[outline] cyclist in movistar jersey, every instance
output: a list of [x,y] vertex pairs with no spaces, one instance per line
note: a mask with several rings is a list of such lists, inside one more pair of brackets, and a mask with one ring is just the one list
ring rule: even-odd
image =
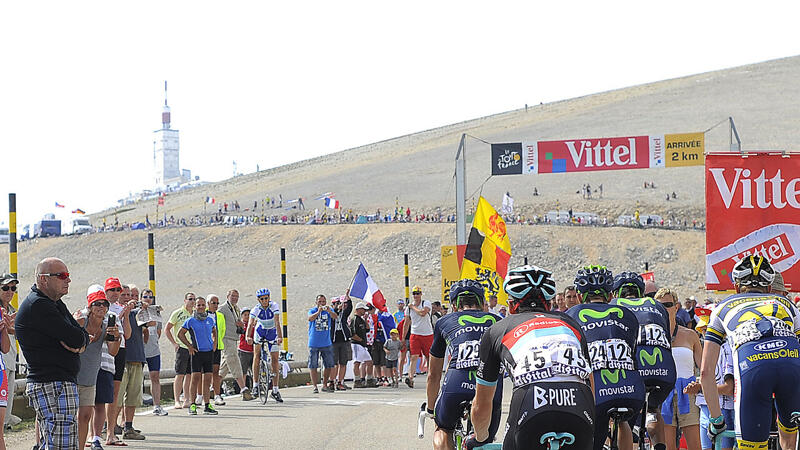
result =
[[[604,266],[587,266],[578,271],[574,283],[583,303],[570,308],[566,314],[578,321],[587,339],[591,366],[593,373],[595,392],[595,423],[594,450],[601,450],[607,439],[610,418],[608,413],[610,408],[626,408],[631,411],[622,420],[628,420],[643,409],[645,395],[645,387],[637,368],[633,355],[639,333],[639,323],[634,313],[625,307],[608,305],[613,285],[613,273]],[[627,422],[621,422],[619,426],[618,441],[620,450],[630,450],[634,447],[631,429]]]
[[770,286],[776,273],[769,261],[761,255],[751,255],[743,258],[735,264],[731,273],[737,293],[727,298],[712,312],[706,332],[701,371],[701,382],[709,411],[709,434],[716,436],[727,428],[719,407],[719,395],[716,387],[715,370],[721,344],[726,339],[730,344],[734,359],[735,399],[735,428],[739,450],[766,450],[772,416],[773,395],[777,414],[781,448],[790,449],[796,447],[797,427],[791,425],[790,418],[794,412],[800,411],[800,353],[800,318],[794,304],[783,296],[770,293]]
[[586,339],[579,324],[565,313],[549,312],[549,301],[555,296],[556,287],[550,271],[527,265],[509,270],[503,286],[509,297],[510,315],[492,326],[482,337],[480,347],[480,363],[477,374],[476,392],[472,408],[472,418],[476,435],[468,441],[467,445],[482,444],[488,442],[495,390],[503,368],[509,373],[514,385],[503,448],[512,450],[526,448],[545,448],[548,440],[555,439],[569,445],[570,449],[590,450],[593,446],[594,416],[593,382]]
[[[458,423],[460,411],[459,406],[463,401],[471,401],[475,393],[475,373],[480,361],[478,356],[481,337],[488,328],[502,318],[498,316],[482,310],[484,302],[484,286],[477,281],[466,279],[455,282],[450,289],[450,302],[456,312],[444,316],[438,320],[434,327],[434,334],[427,383],[427,395],[429,407],[435,405],[435,413],[429,408],[427,412],[433,416],[437,427],[434,437],[434,448],[440,449],[451,448],[452,434]],[[493,403],[493,414],[489,432],[489,441],[493,440],[500,424],[502,400],[502,384],[496,391]],[[451,357],[440,392],[440,384],[445,355],[449,349]]]
[[[660,303],[649,297],[640,298],[645,290],[645,283],[641,276],[634,272],[622,272],[614,278],[613,290],[616,297],[609,303],[619,306],[625,306],[635,314],[639,323],[639,332],[634,357],[638,364],[638,369],[646,388],[647,422],[647,431],[656,450],[666,450],[666,443],[660,411],[662,405],[674,388],[676,381],[677,373],[671,350],[671,341],[672,335],[669,331],[669,315]],[[641,417],[636,417],[630,421],[631,426],[640,425]]]
[[267,345],[270,353],[273,376],[272,390],[271,395],[277,402],[282,403],[283,401],[278,389],[278,379],[279,370],[278,347],[282,342],[282,333],[280,319],[280,309],[276,302],[270,300],[270,290],[263,288],[258,290],[256,294],[259,303],[250,312],[246,337],[247,343],[254,344],[252,369],[254,376],[253,396],[258,396],[258,389],[269,389],[269,386],[259,386],[257,377],[261,356],[261,345]]

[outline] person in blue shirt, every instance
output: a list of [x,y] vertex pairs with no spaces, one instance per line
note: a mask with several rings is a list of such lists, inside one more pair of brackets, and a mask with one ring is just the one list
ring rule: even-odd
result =
[[338,318],[338,314],[328,305],[325,295],[319,294],[316,299],[316,306],[308,311],[308,320],[309,324],[308,333],[309,358],[308,365],[314,387],[313,393],[318,393],[319,375],[317,371],[319,364],[319,358],[322,356],[324,368],[323,375],[325,381],[331,379],[331,374],[334,363],[331,335],[330,331],[333,325],[334,320]]
[[[187,348],[191,356],[191,367],[192,375],[189,396],[192,402],[189,409],[189,415],[197,415],[196,399],[198,391],[202,392],[203,399],[205,406],[203,413],[209,415],[214,415],[218,414],[210,402],[210,386],[212,382],[213,354],[217,346],[217,334],[214,319],[207,314],[206,307],[206,299],[197,296],[193,315],[184,322],[178,334],[178,338]],[[191,338],[191,343],[187,337],[188,333]]]

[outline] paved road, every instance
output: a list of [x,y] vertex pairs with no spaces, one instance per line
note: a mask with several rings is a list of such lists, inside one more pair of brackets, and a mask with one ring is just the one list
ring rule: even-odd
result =
[[[257,401],[243,402],[239,396],[230,397],[226,406],[218,407],[219,416],[189,416],[185,410],[170,409],[167,417],[156,417],[147,412],[138,413],[134,425],[148,437],[145,441],[127,441],[130,449],[231,449],[235,448],[254,449],[350,449],[373,448],[432,449],[433,421],[427,421],[425,439],[417,439],[417,413],[425,395],[425,377],[418,376],[413,391],[403,384],[399,389],[385,388],[360,389],[343,392],[313,394],[310,387],[282,388],[283,404],[276,404],[271,398],[266,406]],[[31,448],[21,445],[18,435],[14,446],[9,448]],[[503,421],[507,412],[510,395],[506,395]]]

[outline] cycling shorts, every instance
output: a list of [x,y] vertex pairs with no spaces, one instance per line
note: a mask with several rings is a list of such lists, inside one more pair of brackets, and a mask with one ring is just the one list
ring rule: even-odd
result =
[[603,448],[608,432],[609,416],[607,411],[611,408],[629,408],[632,412],[631,416],[624,419],[630,419],[643,409],[646,391],[644,384],[637,370],[626,371],[622,369],[609,370],[605,369],[593,371],[594,383],[596,392],[594,449],[599,450]]
[[276,344],[277,336],[277,331],[275,328],[269,329],[265,329],[257,327],[254,334],[254,344],[263,344],[264,342],[268,343],[268,352],[278,351],[271,348]]
[[[459,369],[450,369],[445,373],[444,380],[435,405],[435,422],[438,428],[448,431],[454,430],[460,418],[460,406],[462,402],[470,402],[475,396],[475,371]],[[492,417],[489,428],[489,436],[493,441],[500,425],[502,409],[502,397],[503,385],[502,381],[497,384],[492,407]]]
[[571,433],[574,437],[574,443],[566,447],[572,450],[589,450],[593,448],[594,413],[594,401],[591,389],[588,385],[578,382],[538,382],[515,389],[512,397],[503,449],[545,448],[541,441],[546,433]]
[[647,401],[648,411],[653,412],[660,411],[661,406],[675,386],[676,382],[677,372],[671,350],[656,346],[639,345],[635,351],[639,373],[646,389],[650,391]]
[[735,370],[738,372],[736,394],[736,398],[734,403],[738,446],[742,450],[753,450],[766,449],[772,416],[771,412],[774,393],[774,401],[777,412],[778,426],[787,431],[795,430],[787,428],[792,413],[800,410],[800,345],[796,338],[776,337],[769,337],[746,343],[734,351]]

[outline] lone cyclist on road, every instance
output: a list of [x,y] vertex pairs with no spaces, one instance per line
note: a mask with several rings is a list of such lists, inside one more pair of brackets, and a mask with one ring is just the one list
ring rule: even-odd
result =
[[798,428],[790,423],[791,414],[800,410],[800,345],[797,340],[800,333],[800,321],[796,306],[782,295],[770,294],[770,286],[776,273],[768,260],[758,254],[745,257],[734,265],[732,275],[737,293],[727,298],[712,312],[706,332],[701,371],[701,382],[709,411],[709,434],[716,436],[727,428],[720,409],[715,377],[715,369],[721,346],[725,338],[730,343],[734,358],[735,400],[735,429],[739,450],[766,450],[772,418],[772,404],[776,407],[781,449],[795,448]]
[[[452,449],[452,434],[460,419],[460,403],[467,401],[471,401],[475,394],[475,374],[480,361],[479,356],[480,340],[486,330],[502,318],[489,312],[483,312],[484,298],[484,288],[478,281],[466,279],[458,281],[451,286],[449,296],[455,312],[444,316],[435,324],[433,342],[430,352],[429,373],[427,383],[428,415],[433,414],[437,428],[434,437],[434,449]],[[493,440],[501,421],[502,393],[502,384],[500,384],[493,398],[493,413],[489,431],[489,441]],[[445,355],[449,348],[451,357],[440,392],[440,384]],[[429,408],[435,404],[435,413]]]
[[509,297],[510,315],[494,325],[483,335],[479,352],[480,362],[477,374],[476,394],[472,405],[472,419],[476,434],[466,442],[468,447],[488,443],[495,391],[503,368],[509,373],[514,385],[503,448],[511,450],[534,447],[544,448],[550,439],[554,439],[569,445],[570,450],[590,450],[593,446],[594,416],[593,383],[586,339],[578,323],[566,314],[549,312],[549,302],[556,295],[556,286],[550,271],[527,265],[509,270],[503,286]]

